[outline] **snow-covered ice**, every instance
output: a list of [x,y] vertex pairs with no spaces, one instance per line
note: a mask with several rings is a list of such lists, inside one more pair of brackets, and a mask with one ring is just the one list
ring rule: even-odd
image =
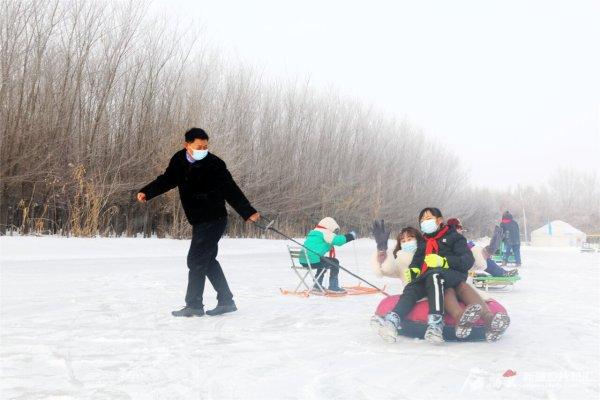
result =
[[[523,248],[522,278],[512,292],[492,294],[508,309],[513,322],[504,338],[496,343],[447,343],[437,348],[418,340],[403,338],[396,344],[386,344],[369,329],[369,319],[382,295],[300,298],[280,295],[279,288],[294,288],[297,279],[290,269],[285,240],[222,239],[219,256],[240,311],[222,317],[174,318],[169,312],[182,306],[187,277],[185,258],[189,242],[164,239],[82,239],[43,237],[1,237],[1,259],[1,399],[417,399],[598,399],[600,395],[600,254],[583,254],[575,250]],[[401,286],[393,280],[375,278],[367,265],[375,242],[362,238],[337,251],[343,265],[380,285],[387,284],[390,292],[397,292]],[[208,283],[204,301],[208,308],[215,304],[214,292]],[[349,285],[357,282],[342,272],[342,283]],[[508,368],[518,373],[512,377],[501,376]]]

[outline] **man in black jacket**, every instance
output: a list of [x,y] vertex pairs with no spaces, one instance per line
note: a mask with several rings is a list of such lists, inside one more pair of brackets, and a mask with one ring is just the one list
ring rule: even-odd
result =
[[506,266],[511,251],[514,255],[517,268],[521,266],[520,243],[520,232],[518,224],[514,219],[512,215],[509,211],[503,212],[501,225],[503,232],[503,239],[505,246],[502,265]]
[[216,259],[218,251],[218,242],[225,230],[227,222],[226,200],[245,221],[257,222],[260,217],[233,179],[224,162],[218,157],[208,151],[209,137],[203,129],[193,128],[185,133],[184,149],[177,152],[171,159],[165,172],[138,192],[137,201],[145,202],[170,190],[177,186],[184,211],[188,220],[193,227],[192,241],[187,258],[187,264],[189,269],[187,290],[185,299],[186,305],[183,309],[171,312],[175,316],[183,316],[187,317],[204,315],[203,296],[206,276],[216,290],[218,303],[215,309],[206,311],[207,315],[217,315],[237,310],[225,276],[219,263]]

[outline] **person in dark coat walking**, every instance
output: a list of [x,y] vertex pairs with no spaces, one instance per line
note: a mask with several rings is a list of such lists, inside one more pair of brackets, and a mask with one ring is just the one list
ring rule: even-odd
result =
[[520,232],[518,224],[513,218],[512,214],[508,211],[505,211],[502,216],[501,227],[503,231],[503,241],[505,246],[505,250],[503,256],[503,266],[506,266],[511,251],[514,255],[517,267],[521,267],[520,242]]
[[237,310],[233,297],[221,267],[217,260],[218,244],[227,224],[227,213],[225,205],[226,200],[245,221],[257,222],[261,216],[253,207],[235,182],[227,168],[225,162],[215,155],[208,152],[209,138],[205,131],[199,128],[192,128],[185,133],[184,148],[173,155],[165,172],[140,190],[136,197],[138,201],[145,202],[178,186],[181,201],[186,217],[193,228],[191,243],[187,258],[188,274],[188,282],[185,300],[186,306],[180,310],[171,312],[173,316],[191,317],[204,315],[203,292],[207,276],[217,293],[218,305],[212,310],[205,311],[209,315],[217,315]]

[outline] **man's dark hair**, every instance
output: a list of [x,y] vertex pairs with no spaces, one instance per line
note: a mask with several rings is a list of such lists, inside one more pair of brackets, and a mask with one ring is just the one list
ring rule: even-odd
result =
[[418,221],[420,222],[423,217],[425,213],[429,211],[432,215],[438,218],[441,217],[443,217],[441,212],[438,208],[432,207],[425,207],[419,214]]
[[188,143],[192,143],[195,139],[207,140],[210,138],[209,137],[205,131],[203,129],[194,127],[194,128],[189,129],[185,134],[185,141]]

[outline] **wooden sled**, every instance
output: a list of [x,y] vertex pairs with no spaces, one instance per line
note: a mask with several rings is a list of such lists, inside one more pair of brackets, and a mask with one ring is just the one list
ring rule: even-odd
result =
[[[327,290],[323,293],[306,290],[299,291],[287,290],[280,288],[280,292],[284,295],[288,295],[300,297],[310,297],[310,295],[329,297],[344,297],[350,295],[363,295],[376,294],[381,292],[374,288],[362,286],[360,283],[356,286],[352,286],[348,287],[344,286],[346,293],[332,292]],[[383,292],[387,288],[384,285]]]
[[[348,295],[361,295],[374,294],[381,293],[379,290],[371,287],[361,286],[361,282],[359,282],[357,286],[350,286],[348,287],[344,286],[344,289],[346,289]],[[387,286],[386,285],[381,289],[385,292]]]

